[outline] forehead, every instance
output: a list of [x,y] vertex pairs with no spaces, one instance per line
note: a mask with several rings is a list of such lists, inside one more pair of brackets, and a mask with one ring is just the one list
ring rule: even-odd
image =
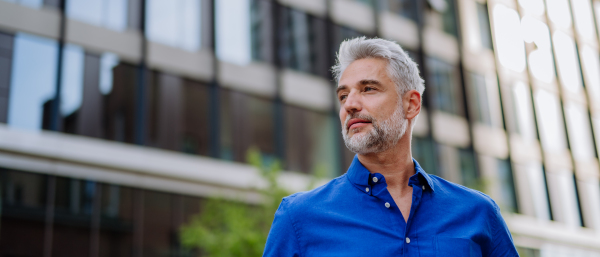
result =
[[393,83],[388,74],[387,65],[387,61],[383,59],[371,58],[367,58],[354,61],[345,69],[339,81],[338,85],[351,86],[356,84],[363,80],[376,80],[383,84]]

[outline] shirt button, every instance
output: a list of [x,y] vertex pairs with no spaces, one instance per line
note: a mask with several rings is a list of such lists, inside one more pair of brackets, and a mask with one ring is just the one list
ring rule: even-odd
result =
[[386,208],[390,208],[390,206],[389,202],[386,202],[385,205]]
[[366,191],[367,192],[369,192],[369,188],[367,186]]
[[424,192],[425,189],[425,186],[423,184],[422,188]]
[[374,183],[377,183],[378,182],[378,178],[377,177],[373,177],[372,179]]
[[406,237],[406,243],[409,244],[410,242],[410,241],[409,237]]

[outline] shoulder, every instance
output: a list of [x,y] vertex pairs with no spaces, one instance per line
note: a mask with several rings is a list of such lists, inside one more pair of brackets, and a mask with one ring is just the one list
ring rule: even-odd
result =
[[345,174],[335,178],[323,185],[309,191],[299,192],[283,198],[280,208],[285,208],[287,212],[292,214],[305,212],[316,209],[330,201],[332,201],[339,196],[341,196],[350,184]]
[[466,187],[465,186],[448,181],[440,177],[433,175],[429,175],[432,179],[436,196],[443,198],[447,202],[461,205],[462,204],[472,207],[484,208],[488,211],[493,213],[497,211],[498,207],[494,200],[489,196],[477,190]]

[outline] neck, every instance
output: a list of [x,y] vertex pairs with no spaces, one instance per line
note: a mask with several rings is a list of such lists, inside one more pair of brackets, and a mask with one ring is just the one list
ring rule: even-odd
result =
[[377,153],[362,154],[358,154],[358,158],[362,165],[372,173],[381,173],[386,179],[387,184],[389,188],[400,188],[398,189],[408,188],[408,181],[411,176],[415,174],[415,170],[411,155],[410,140],[411,136],[410,133],[406,133],[398,142],[396,145],[385,151]]

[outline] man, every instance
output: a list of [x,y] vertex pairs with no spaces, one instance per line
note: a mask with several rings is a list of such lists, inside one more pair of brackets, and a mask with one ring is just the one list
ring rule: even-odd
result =
[[343,42],[340,47],[337,64],[332,68],[338,82],[337,95],[341,106],[339,112],[345,144],[356,155],[347,173],[314,190],[295,194],[283,199],[277,212],[265,247],[264,256],[466,256],[518,256],[510,234],[495,202],[484,194],[427,174],[411,156],[411,133],[421,109],[421,101],[424,85],[416,65],[396,43],[380,39],[366,39],[362,37]]

